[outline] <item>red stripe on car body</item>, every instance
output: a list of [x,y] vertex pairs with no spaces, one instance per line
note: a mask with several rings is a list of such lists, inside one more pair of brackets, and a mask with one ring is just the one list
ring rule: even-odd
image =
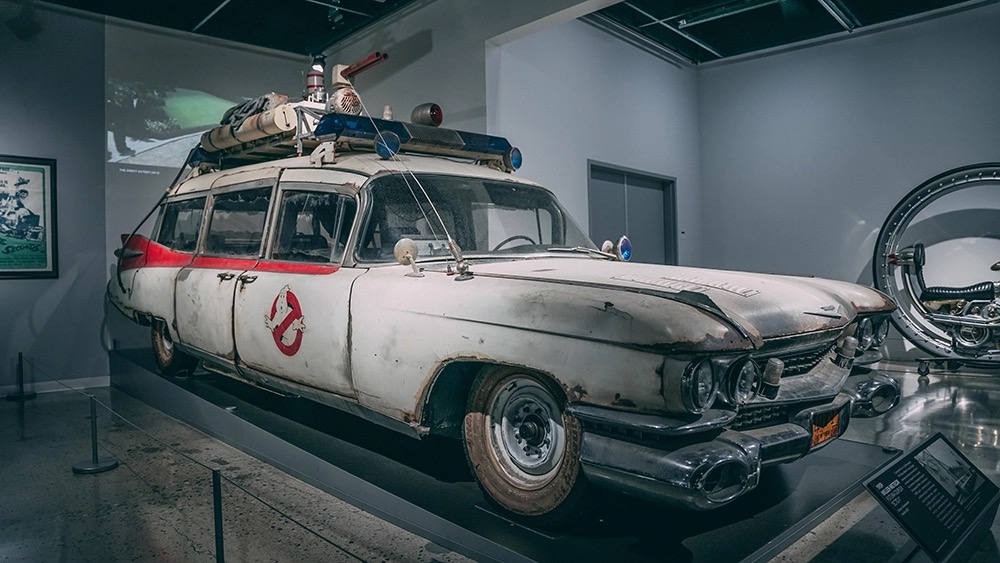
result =
[[[119,270],[124,271],[140,268],[169,267],[186,267],[205,269],[236,270],[252,270],[260,272],[283,273],[302,275],[329,275],[341,269],[338,265],[273,261],[260,261],[250,258],[241,258],[202,256],[173,250],[142,235],[134,235],[125,247],[129,251],[139,251],[142,255],[131,258],[123,258]],[[123,241],[129,237],[122,235]]]
[[128,241],[125,247],[126,251],[138,251],[142,255],[134,257],[121,259],[120,270],[125,271],[145,267],[182,267],[188,265],[194,258],[194,254],[175,251],[144,236],[140,235],[132,236],[129,240],[128,235],[122,235],[123,242]]
[[240,258],[224,257],[202,256],[196,256],[189,266],[193,268],[206,269],[235,270],[241,271],[253,269],[258,262],[257,258]]

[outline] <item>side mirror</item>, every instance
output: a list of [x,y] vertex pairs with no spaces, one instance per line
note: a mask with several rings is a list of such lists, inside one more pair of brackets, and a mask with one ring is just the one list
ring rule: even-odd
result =
[[405,275],[409,277],[425,277],[420,271],[416,264],[416,260],[418,253],[418,248],[416,243],[410,238],[403,238],[398,240],[394,247],[394,256],[399,264],[412,267],[412,271]]

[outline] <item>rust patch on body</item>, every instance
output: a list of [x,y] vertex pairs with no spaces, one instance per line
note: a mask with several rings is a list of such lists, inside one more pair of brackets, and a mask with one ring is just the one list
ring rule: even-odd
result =
[[637,406],[635,402],[621,397],[621,393],[615,393],[614,400],[612,403],[613,405],[618,406],[629,408],[633,408]]
[[587,391],[583,387],[578,384],[572,388],[567,390],[567,395],[571,401],[580,401],[587,395]]

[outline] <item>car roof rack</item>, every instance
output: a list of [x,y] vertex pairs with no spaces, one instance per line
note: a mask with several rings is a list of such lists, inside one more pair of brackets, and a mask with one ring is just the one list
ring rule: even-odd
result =
[[324,142],[333,141],[336,152],[374,151],[384,158],[391,158],[399,152],[416,153],[467,159],[509,172],[519,168],[522,160],[519,149],[512,146],[506,138],[413,123],[326,111],[325,104],[306,101],[281,104],[250,116],[236,125],[221,125],[205,133],[201,140],[199,160],[223,168],[228,168],[307,154]]

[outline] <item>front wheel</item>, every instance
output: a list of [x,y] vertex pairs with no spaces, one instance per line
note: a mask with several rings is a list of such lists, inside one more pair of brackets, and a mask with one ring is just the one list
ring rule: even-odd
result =
[[506,511],[544,525],[553,525],[575,519],[579,514],[589,487],[581,471],[582,432],[578,419],[565,414],[562,394],[547,380],[523,370],[509,367],[490,367],[481,372],[473,387],[464,422],[464,439],[467,458],[479,484],[489,500]]
[[165,322],[159,319],[153,321],[151,334],[152,346],[157,365],[162,373],[169,376],[174,376],[186,373],[193,372],[197,365],[197,359],[177,349],[174,345]]

